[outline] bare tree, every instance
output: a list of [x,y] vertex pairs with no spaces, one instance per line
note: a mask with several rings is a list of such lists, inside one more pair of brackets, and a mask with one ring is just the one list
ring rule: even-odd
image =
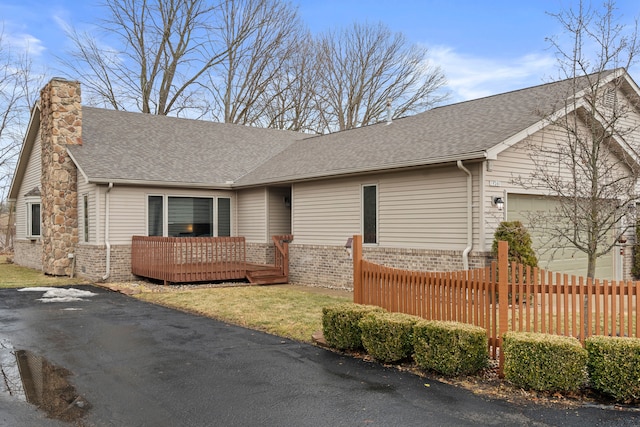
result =
[[571,248],[585,253],[587,258],[587,277],[595,277],[597,259],[610,252],[629,228],[635,225],[632,208],[639,200],[636,188],[640,174],[638,159],[640,144],[639,126],[637,113],[640,102],[625,78],[627,68],[633,64],[638,53],[637,26],[629,28],[619,24],[614,1],[607,1],[602,9],[593,9],[580,2],[576,9],[571,9],[552,15],[562,26],[571,44],[566,46],[561,38],[549,39],[557,52],[561,73],[565,81],[562,91],[554,95],[557,107],[544,111],[543,119],[549,124],[539,147],[532,147],[531,157],[536,170],[532,177],[517,179],[520,184],[540,189],[555,198],[557,209],[547,214],[538,215],[537,230],[542,229],[548,239],[547,244],[555,249]]
[[61,61],[68,73],[84,77],[85,92],[91,102],[125,110],[137,109],[142,112],[163,115],[171,113],[178,115],[185,110],[197,110],[200,105],[195,97],[196,82],[202,81],[205,74],[225,57],[226,52],[219,49],[219,45],[213,36],[218,29],[214,26],[217,21],[216,15],[220,10],[219,5],[202,0],[106,0],[105,5],[109,16],[100,24],[106,35],[100,40],[92,34],[69,30],[68,35],[75,48]]
[[221,122],[241,124],[257,124],[261,122],[268,107],[289,87],[273,84],[282,80],[289,71],[288,67],[303,37],[302,24],[295,10],[287,3],[280,0],[236,0],[224,4],[221,13],[221,43],[226,53],[224,60],[212,68],[208,76],[209,83],[206,87],[212,103],[211,113],[214,118]]
[[385,114],[389,100],[393,103],[395,117],[425,110],[441,102],[445,97],[441,90],[445,83],[445,78],[439,67],[431,65],[427,59],[427,49],[416,45],[409,45],[401,33],[393,33],[383,24],[372,25],[356,23],[351,27],[338,31],[331,31],[320,36],[318,43],[318,82],[315,92],[318,108],[322,118],[322,131],[343,130],[378,122]]
[[312,37],[308,34],[298,42],[298,46],[293,55],[289,57],[281,67],[279,72],[269,83],[269,93],[273,94],[266,104],[261,123],[265,127],[304,132],[317,133],[321,131],[320,115],[316,100],[315,87],[317,83],[318,69],[315,53],[315,43]]
[[84,76],[85,95],[90,103],[108,106],[112,108],[164,115],[210,116],[222,121],[247,124],[255,122],[262,109],[257,100],[265,96],[266,83],[278,70],[278,66],[292,51],[298,31],[299,21],[295,10],[280,0],[107,0],[105,4],[109,17],[100,24],[105,36],[99,39],[91,34],[69,30],[68,35],[74,47],[70,54],[60,60],[68,73]]
[[33,105],[37,96],[37,92],[43,80],[43,74],[32,73],[32,65],[28,51],[19,53],[8,44],[2,30],[0,28],[0,201],[5,199],[8,188],[18,154],[22,143],[23,137],[30,115],[30,109]]

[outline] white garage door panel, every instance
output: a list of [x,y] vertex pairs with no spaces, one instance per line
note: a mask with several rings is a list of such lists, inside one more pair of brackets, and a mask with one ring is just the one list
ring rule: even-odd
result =
[[[533,243],[539,262],[539,267],[546,270],[580,276],[586,276],[587,268],[587,256],[582,252],[574,249],[550,250],[540,247],[545,240],[540,233],[529,227],[529,220],[531,213],[548,211],[553,209],[553,201],[537,196],[509,194],[507,200],[507,221],[521,220],[527,226],[532,236]],[[613,252],[598,258],[596,266],[596,277],[602,279],[614,279],[614,256]]]

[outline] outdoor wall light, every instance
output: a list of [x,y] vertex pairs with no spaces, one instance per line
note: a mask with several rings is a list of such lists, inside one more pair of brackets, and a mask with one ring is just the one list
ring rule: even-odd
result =
[[286,208],[290,208],[291,206],[291,198],[288,196],[284,196],[283,201],[284,205]]
[[346,242],[345,246],[344,246],[348,254],[349,258],[352,258],[352,246],[353,238],[351,237],[349,237]]
[[504,209],[504,202],[502,198],[503,197],[494,197],[493,199],[493,203],[497,208],[500,212],[501,211]]

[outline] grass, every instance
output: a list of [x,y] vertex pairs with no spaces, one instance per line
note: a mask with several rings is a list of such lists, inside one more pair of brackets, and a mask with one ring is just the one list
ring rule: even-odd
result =
[[[250,286],[248,287],[236,287],[193,289],[181,291],[167,288],[167,292],[144,292],[135,296],[141,300],[213,318],[304,342],[311,342],[311,335],[322,328],[322,306],[351,301],[351,298],[331,295],[287,287],[266,287]],[[17,288],[41,286],[59,286],[80,284],[88,282],[76,278],[47,276],[40,271],[10,263],[5,256],[0,256],[0,288]]]
[[311,334],[322,329],[322,306],[351,301],[350,298],[334,296],[287,288],[250,286],[246,287],[212,288],[163,293],[149,292],[136,295],[138,299],[226,321],[239,325],[304,342],[311,342]]
[[0,288],[17,288],[41,286],[61,286],[74,284],[87,283],[76,278],[48,276],[37,270],[16,265],[9,262],[7,256],[0,256]]

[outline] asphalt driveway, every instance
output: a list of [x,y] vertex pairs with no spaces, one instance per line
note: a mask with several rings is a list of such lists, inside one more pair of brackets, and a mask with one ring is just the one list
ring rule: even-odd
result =
[[[71,373],[68,377],[78,395],[75,404],[87,412],[72,424],[94,426],[395,426],[529,425],[602,426],[640,425],[640,413],[590,407],[567,409],[514,405],[498,400],[489,400],[460,389],[371,363],[346,357],[320,348],[157,306],[96,287],[75,287],[96,294],[77,301],[41,302],[42,292],[20,292],[14,289],[0,290],[0,342],[16,351],[23,350]],[[0,394],[0,424],[10,426],[51,426],[68,424],[47,417],[32,405],[5,392]]]

